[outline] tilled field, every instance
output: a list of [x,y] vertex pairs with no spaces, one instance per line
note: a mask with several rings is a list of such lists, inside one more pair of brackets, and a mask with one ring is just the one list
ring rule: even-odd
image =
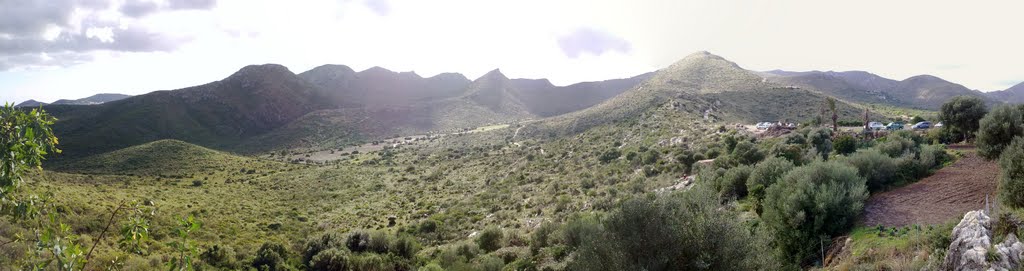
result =
[[924,225],[938,224],[959,218],[968,211],[984,208],[987,194],[990,202],[995,202],[997,179],[999,168],[995,161],[987,161],[977,155],[973,147],[953,147],[966,155],[953,164],[939,170],[933,175],[909,185],[871,196],[866,204],[861,224],[868,226],[883,225],[889,227],[903,226],[915,224]]

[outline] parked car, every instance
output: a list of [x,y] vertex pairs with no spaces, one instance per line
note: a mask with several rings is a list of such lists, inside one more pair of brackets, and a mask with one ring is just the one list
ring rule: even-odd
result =
[[884,128],[886,126],[879,122],[869,122],[868,124],[868,128],[874,130],[880,130]]
[[911,129],[916,129],[914,130],[921,129],[928,129],[932,127],[932,123],[928,121],[923,121],[917,123],[912,126],[911,125]]
[[770,122],[759,122],[761,123],[757,123],[756,128],[760,130],[765,130],[769,128],[774,124]]
[[889,130],[903,130],[904,128],[904,124],[900,122],[890,122],[890,123],[886,125],[886,129]]

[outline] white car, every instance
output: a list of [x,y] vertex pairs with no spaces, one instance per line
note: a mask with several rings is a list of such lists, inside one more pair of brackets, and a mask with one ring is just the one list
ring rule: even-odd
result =
[[869,122],[868,127],[869,128],[873,130],[880,130],[885,129],[885,125],[880,122]]
[[774,124],[770,122],[761,122],[756,124],[756,128],[760,130],[765,130],[769,128]]

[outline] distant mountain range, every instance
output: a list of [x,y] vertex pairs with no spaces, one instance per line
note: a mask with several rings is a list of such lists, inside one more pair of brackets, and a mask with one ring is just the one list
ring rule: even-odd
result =
[[961,85],[930,75],[918,75],[899,81],[882,77],[868,72],[860,71],[847,71],[843,72],[825,71],[794,72],[790,71],[774,70],[762,73],[770,81],[786,85],[812,89],[843,99],[855,102],[888,104],[889,105],[933,110],[937,109],[946,101],[955,96],[963,95],[980,97],[986,100],[991,104],[998,104],[1003,102],[1018,103],[1024,102],[1024,86],[1018,85],[1005,91],[983,92],[969,89]]
[[996,91],[985,93],[990,97],[999,101],[1002,101],[1010,103],[1024,103],[1024,82],[1023,82],[1002,91]]
[[[62,99],[53,102],[52,105],[92,105],[115,101],[130,97],[132,95],[119,94],[101,93],[103,94],[98,94],[88,97],[76,100]],[[17,107],[36,107],[45,105],[49,105],[47,103],[31,100],[27,100],[14,106]]]
[[496,69],[474,80],[457,73],[446,73],[424,78],[412,72],[396,72],[377,67],[357,72],[345,65],[323,65],[297,75],[282,65],[271,64],[247,66],[222,80],[183,89],[159,91],[132,97],[99,95],[81,100],[92,105],[82,106],[55,103],[44,107],[60,120],[54,125],[66,157],[79,157],[106,152],[163,139],[175,139],[206,147],[243,153],[255,153],[296,148],[325,148],[401,135],[456,131],[486,125],[536,119],[548,119],[537,126],[547,135],[579,132],[595,126],[644,116],[655,108],[668,107],[688,114],[703,115],[706,111],[711,118],[732,122],[780,121],[806,121],[821,114],[824,100],[829,96],[840,97],[839,110],[842,119],[861,119],[865,107],[859,103],[880,103],[898,106],[933,109],[949,98],[958,95],[983,96],[992,103],[1021,100],[1024,86],[1019,85],[1005,91],[986,94],[931,76],[915,76],[902,81],[896,81],[865,72],[791,72],[785,71],[753,72],[708,51],[691,55],[661,70],[628,78],[555,86],[545,79],[511,79]]
[[624,79],[582,83],[561,87],[552,85],[546,80],[510,79],[496,69],[472,81],[459,74],[447,73],[425,78],[411,72],[395,72],[377,67],[358,72],[344,65],[325,65],[297,75],[281,65],[267,64],[247,66],[223,80],[178,90],[160,91],[91,106],[47,105],[46,109],[60,120],[54,125],[66,154],[73,157],[106,152],[161,139],[176,139],[208,147],[248,153],[290,148],[333,146],[395,135],[447,131],[557,115],[589,107],[626,90],[644,79],[645,75]]

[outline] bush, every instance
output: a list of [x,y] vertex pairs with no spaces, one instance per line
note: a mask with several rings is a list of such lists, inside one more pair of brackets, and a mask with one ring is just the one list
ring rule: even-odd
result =
[[946,151],[944,146],[940,145],[922,145],[918,160],[922,167],[928,169],[932,169],[940,166],[946,162],[952,159]]
[[348,249],[353,252],[361,252],[366,251],[368,246],[370,237],[368,233],[361,231],[354,231],[348,234],[345,244]]
[[345,271],[349,266],[349,255],[347,251],[335,248],[332,248],[325,250],[318,253],[312,257],[308,265],[310,270],[323,271]]
[[907,133],[900,133],[906,131],[901,131],[899,132],[893,133],[887,136],[876,145],[875,148],[887,155],[893,158],[899,157],[908,154],[915,155],[919,151],[918,147],[922,140],[919,136],[916,137],[913,135],[908,136]]
[[214,245],[205,251],[200,255],[200,259],[211,266],[227,269],[238,269],[239,267],[235,260],[235,251],[229,246]]
[[766,190],[774,184],[795,166],[793,163],[783,158],[777,157],[773,157],[767,159],[756,165],[750,173],[750,175],[746,182],[748,196],[754,199],[755,203],[755,209],[758,214],[762,213],[761,203],[764,199]]
[[953,133],[951,129],[946,126],[942,126],[944,127],[931,129],[926,132],[926,136],[927,140],[933,144],[949,144],[954,143],[958,141],[958,137]]
[[834,149],[836,153],[842,155],[846,155],[852,153],[857,150],[857,143],[858,145],[857,139],[849,135],[844,134],[839,136],[835,139],[833,143]]
[[569,247],[574,249],[582,246],[586,238],[599,234],[603,231],[602,227],[595,217],[587,215],[573,215],[569,220],[564,227],[562,237],[565,244]]
[[774,146],[771,151],[771,154],[776,157],[784,158],[789,161],[796,165],[802,164],[803,160],[802,156],[804,151],[801,145],[795,144],[783,144],[779,143]]
[[607,151],[606,151],[600,155],[598,159],[602,163],[608,163],[614,160],[620,158],[621,154],[620,150],[616,148],[613,148]]
[[1010,206],[1017,207],[1024,207],[1024,137],[1015,137],[1002,153],[999,162],[1001,168],[1000,185],[999,184],[1000,195],[1005,203]]
[[391,241],[389,236],[385,232],[381,231],[373,231],[370,235],[367,245],[367,250],[373,252],[380,254],[387,253],[390,249]]
[[287,251],[285,247],[280,244],[267,242],[262,245],[257,252],[255,257],[252,262],[251,266],[258,270],[270,270],[268,271],[286,270],[285,262],[287,258]]
[[478,246],[483,250],[487,252],[491,252],[502,248],[503,234],[502,229],[492,226],[488,227],[479,234],[476,241]]
[[751,165],[756,163],[764,159],[764,154],[758,149],[757,145],[748,141],[743,141],[736,144],[732,152],[732,156],[735,161],[740,164],[747,165]]
[[487,271],[501,271],[505,264],[503,260],[499,258],[489,255],[485,255],[477,258],[474,270]]
[[998,158],[1003,150],[1015,137],[1024,135],[1024,113],[1020,108],[1006,105],[998,107],[981,119],[976,142],[978,154],[987,159],[992,160]]
[[408,259],[412,259],[415,255],[420,249],[420,244],[413,237],[406,235],[401,235],[394,239],[394,243],[390,247],[392,253],[398,256]]
[[544,222],[532,233],[531,237],[530,246],[530,250],[532,254],[537,254],[541,248],[548,247],[550,244],[550,236],[558,229],[555,225],[549,222]]
[[626,201],[621,207],[610,214],[601,233],[588,236],[572,261],[566,266],[566,270],[688,270],[693,269],[716,270],[775,270],[763,257],[764,243],[759,241],[736,218],[737,214],[720,208],[719,202],[713,192],[699,185],[687,192],[656,196],[652,195]]
[[715,186],[719,193],[719,198],[726,199],[732,198],[737,199],[746,197],[747,193],[746,183],[751,173],[752,169],[750,166],[743,165],[727,170],[718,181]]
[[916,180],[921,178],[927,176],[929,168],[923,166],[913,155],[909,153],[905,155],[895,159],[897,169],[896,178],[902,181],[907,181]]
[[824,160],[828,160],[828,155],[832,152],[833,146],[831,139],[831,131],[826,128],[819,128],[809,131],[809,132],[807,137],[811,147],[813,147]]
[[312,266],[311,262],[314,256],[323,251],[334,248],[340,248],[345,246],[345,238],[334,232],[327,232],[318,236],[307,239],[304,245],[302,263],[308,266]]
[[768,188],[764,206],[763,223],[773,235],[780,257],[792,263],[804,263],[818,254],[819,244],[823,237],[828,238],[845,232],[850,228],[861,211],[868,195],[864,178],[858,176],[856,167],[836,162],[815,162],[808,165],[796,168],[785,175],[779,183]]
[[845,161],[856,168],[860,176],[865,178],[867,186],[870,191],[879,191],[884,189],[895,183],[902,181],[895,178],[897,167],[894,159],[876,149],[862,149],[847,157]]
[[441,266],[436,263],[433,263],[433,262],[419,268],[418,271],[445,271]]

